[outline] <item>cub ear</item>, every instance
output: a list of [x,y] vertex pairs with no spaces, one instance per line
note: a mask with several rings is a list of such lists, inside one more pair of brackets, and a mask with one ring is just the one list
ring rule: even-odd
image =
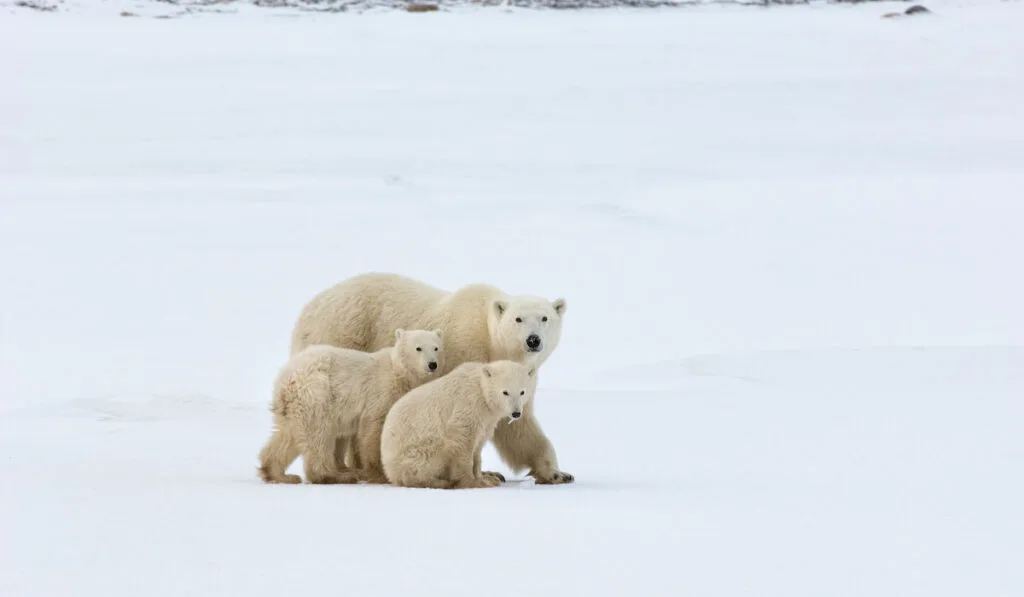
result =
[[439,340],[440,338],[443,342],[444,335],[442,330],[441,329],[437,329],[432,331],[438,336]]
[[552,306],[556,313],[560,316],[564,315],[567,305],[565,298],[558,298],[552,302]]
[[532,377],[534,374],[536,370],[536,368],[530,368],[528,372],[528,377]]
[[489,378],[493,376],[493,372],[490,366],[489,365],[485,365],[482,369],[483,373],[485,377]]
[[493,303],[493,307],[496,313],[499,318],[507,311],[508,307],[507,301],[501,300],[495,300]]
[[400,328],[395,330],[395,337],[396,341],[401,340],[403,334],[404,334],[405,330]]

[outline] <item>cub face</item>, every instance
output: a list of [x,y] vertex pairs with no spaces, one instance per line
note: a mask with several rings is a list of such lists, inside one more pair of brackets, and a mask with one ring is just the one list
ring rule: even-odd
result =
[[443,335],[441,330],[428,331],[422,330],[409,330],[397,329],[395,333],[396,342],[393,349],[393,359],[414,379],[420,383],[425,383],[430,380],[439,377],[444,369],[445,359],[443,344]]
[[535,368],[510,361],[496,361],[485,365],[481,372],[483,389],[487,403],[491,405],[494,410],[500,413],[511,422],[520,418],[527,403],[532,399],[535,385]]

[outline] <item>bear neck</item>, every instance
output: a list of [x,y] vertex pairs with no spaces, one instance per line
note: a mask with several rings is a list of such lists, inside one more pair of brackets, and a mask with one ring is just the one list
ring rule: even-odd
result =
[[407,392],[415,386],[416,382],[411,373],[405,365],[400,356],[397,350],[393,349],[388,351],[386,356],[381,359],[384,365],[390,369],[391,374],[392,384],[395,390],[403,394]]
[[505,349],[496,343],[492,343],[490,350],[490,362],[503,360],[507,360],[519,363],[525,363],[527,359],[527,352],[523,349],[509,350]]

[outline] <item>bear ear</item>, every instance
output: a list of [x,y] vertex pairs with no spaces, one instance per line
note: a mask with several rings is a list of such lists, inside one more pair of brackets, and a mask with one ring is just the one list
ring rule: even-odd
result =
[[438,336],[439,340],[440,338],[443,342],[444,334],[443,336],[443,332],[441,329],[437,329],[432,331]]
[[397,328],[395,332],[395,337],[396,341],[397,341],[401,340],[403,333],[404,335],[405,330],[401,328]]
[[502,316],[508,308],[508,304],[507,301],[501,300],[495,300],[493,303],[493,307],[498,317]]
[[565,298],[558,298],[552,302],[552,306],[556,313],[560,316],[564,315],[567,305]]
[[490,366],[485,364],[482,370],[485,377],[489,378],[493,376],[493,372]]
[[536,368],[534,367],[535,368],[530,368],[528,372],[528,377],[532,377],[535,373],[536,372]]

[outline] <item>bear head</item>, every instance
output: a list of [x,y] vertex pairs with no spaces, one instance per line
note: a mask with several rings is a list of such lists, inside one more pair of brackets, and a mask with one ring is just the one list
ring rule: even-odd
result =
[[420,384],[440,376],[444,369],[445,352],[443,346],[442,330],[427,331],[423,330],[409,330],[397,329],[395,333],[395,344],[392,350],[392,360],[400,371],[415,382]]
[[481,384],[485,400],[492,410],[508,418],[510,423],[520,418],[527,403],[532,399],[536,383],[536,367],[525,365],[511,361],[503,360],[485,364],[481,369]]
[[566,302],[563,297],[552,301],[537,297],[520,296],[497,299],[491,302],[488,323],[496,359],[507,359],[540,366],[552,353],[559,343],[563,317],[566,310]]

